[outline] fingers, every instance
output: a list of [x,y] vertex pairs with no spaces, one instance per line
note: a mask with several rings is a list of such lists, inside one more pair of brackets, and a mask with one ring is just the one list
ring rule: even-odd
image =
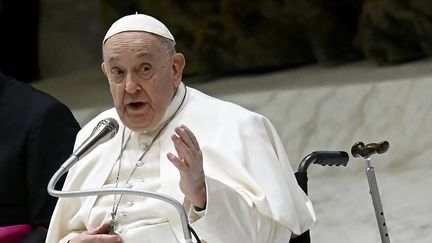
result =
[[199,166],[196,168],[198,169],[202,168],[202,154],[198,143],[196,138],[192,132],[184,124],[175,128],[175,133],[171,137],[174,144],[174,147],[177,153],[177,156],[171,153],[167,154],[168,159],[180,170],[186,170],[187,168]]
[[[181,163],[178,160],[176,164],[177,167],[185,165],[190,166],[195,160],[196,154],[199,153],[200,149],[197,145],[196,139],[192,132],[186,127],[186,126],[182,125],[175,128],[175,134],[173,134],[171,138],[174,144],[175,149],[177,153],[178,157],[183,163]],[[169,156],[169,160],[173,159],[175,157]],[[172,161],[176,163],[176,160]]]
[[171,137],[172,140],[174,144],[174,147],[176,151],[178,156],[177,159],[181,162],[187,165],[188,165],[186,161],[189,160],[190,149],[183,141],[183,140],[174,134]]
[[199,145],[197,140],[193,133],[185,125],[181,125],[175,129],[175,131],[178,135],[180,139],[184,142],[186,146],[192,150],[195,150],[199,151]]
[[187,166],[184,161],[180,159],[176,156],[171,153],[168,153],[167,156],[168,159],[176,166],[179,171],[182,171],[184,167],[186,167]]
[[122,242],[122,239],[117,235],[107,235],[110,225],[109,223],[105,223],[92,230],[85,232],[82,233],[69,241],[71,243],[79,242],[84,243],[96,242],[97,243],[118,243]]
[[109,235],[105,234],[91,235],[83,233],[83,234],[71,240],[70,243],[80,242],[81,243],[118,243],[122,242],[121,238],[117,235]]
[[110,223],[103,223],[103,224],[96,228],[92,230],[88,231],[88,234],[92,235],[97,234],[107,234],[109,230],[110,226]]
[[112,235],[102,234],[100,235],[95,235],[94,238],[95,236],[94,242],[107,243],[118,243],[122,242],[121,238],[117,235]]
[[186,131],[195,148],[198,150],[200,149],[199,143],[198,142],[195,136],[190,130],[189,128],[188,128],[184,125],[180,126]]
[[206,195],[205,176],[203,168],[203,156],[196,138],[192,132],[185,126],[183,125],[175,128],[175,133],[171,137],[174,144],[174,147],[177,153],[177,156],[171,153],[167,154],[168,159],[176,166],[180,173],[180,179],[179,183],[181,191],[182,191],[187,199],[195,205],[199,207],[204,207],[206,203]]

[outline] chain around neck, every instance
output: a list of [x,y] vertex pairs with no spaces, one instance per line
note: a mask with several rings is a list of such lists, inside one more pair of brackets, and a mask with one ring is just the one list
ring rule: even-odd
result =
[[[182,99],[180,104],[177,108],[175,112],[168,118],[158,130],[156,134],[153,138],[148,146],[146,146],[143,152],[136,162],[134,167],[130,173],[126,180],[125,185],[127,185],[138,167],[144,164],[142,160],[162,132],[173,119],[177,114],[184,102],[187,93],[187,89],[185,86],[185,92]],[[119,178],[121,169],[121,165],[123,152],[129,140],[132,133],[133,132],[129,133],[128,137],[125,142],[125,133],[126,127],[124,126],[123,128],[121,142],[120,150],[120,154],[118,162],[118,168],[116,177],[116,181],[115,188],[118,188],[119,182]],[[117,218],[117,213],[119,205],[122,199],[123,194],[120,194],[118,201],[117,198],[117,194],[114,194],[113,206],[111,213],[111,227],[110,232],[114,232],[115,223]]]

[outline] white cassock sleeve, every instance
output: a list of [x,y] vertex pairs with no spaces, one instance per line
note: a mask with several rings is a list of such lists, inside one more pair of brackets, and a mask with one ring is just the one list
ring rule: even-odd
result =
[[[213,243],[220,242],[224,243],[253,242],[288,242],[292,235],[298,235],[309,229],[315,221],[315,215],[310,200],[298,185],[282,144],[274,128],[268,119],[260,115],[248,113],[244,114],[239,112],[235,122],[229,127],[213,128],[208,137],[204,136],[197,137],[203,151],[207,191],[207,205],[204,215],[195,219],[191,225],[202,240]],[[201,127],[197,124],[191,124],[192,127]],[[211,129],[202,127],[203,131]]]
[[248,205],[244,197],[234,190],[220,182],[209,177],[206,177],[208,201],[207,207],[204,216],[192,224],[192,226],[200,238],[207,242],[222,242],[226,243],[235,242],[287,242],[291,237],[291,231],[280,223],[260,213],[255,207]]

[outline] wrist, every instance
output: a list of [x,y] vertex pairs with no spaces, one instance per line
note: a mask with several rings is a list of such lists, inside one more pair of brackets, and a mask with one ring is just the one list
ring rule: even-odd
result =
[[199,188],[199,190],[194,194],[194,198],[192,201],[192,205],[193,203],[195,210],[196,208],[198,212],[199,211],[205,210],[207,201],[206,186],[205,180],[203,180],[203,182]]

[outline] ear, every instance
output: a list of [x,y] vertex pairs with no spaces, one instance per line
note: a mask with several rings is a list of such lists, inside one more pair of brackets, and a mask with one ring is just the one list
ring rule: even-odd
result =
[[102,62],[101,67],[102,70],[105,76],[107,77],[107,74],[105,64],[106,63]]
[[179,86],[181,81],[182,81],[182,75],[185,65],[185,58],[183,54],[179,53],[175,53],[173,59],[172,69],[173,73],[173,81],[175,86],[177,87]]

